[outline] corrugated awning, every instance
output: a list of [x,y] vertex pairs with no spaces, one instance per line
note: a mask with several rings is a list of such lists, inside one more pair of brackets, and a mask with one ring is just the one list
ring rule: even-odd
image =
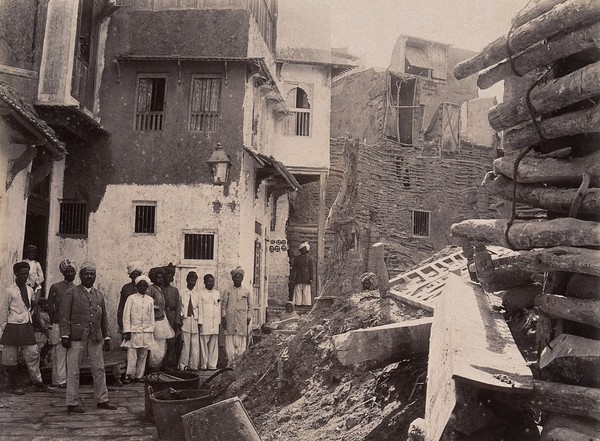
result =
[[272,156],[268,156],[244,145],[244,150],[259,164],[262,169],[266,170],[270,170],[282,177],[291,188],[295,191],[299,190],[301,187],[297,180],[285,166],[284,164],[278,161]]
[[410,65],[416,67],[429,69],[433,69],[433,66],[425,50],[425,49],[418,48],[409,46],[406,46],[406,52],[405,56]]
[[39,117],[31,105],[27,103],[19,93],[6,82],[0,81],[0,106],[8,111],[8,114],[22,127],[37,139],[40,145],[44,145],[52,154],[55,160],[63,159],[66,152],[65,144],[58,139],[53,129],[49,127],[47,123]]

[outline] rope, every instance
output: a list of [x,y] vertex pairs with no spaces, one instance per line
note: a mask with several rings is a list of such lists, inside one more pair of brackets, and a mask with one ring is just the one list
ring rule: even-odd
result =
[[[521,150],[513,165],[512,199],[511,216],[507,223],[504,233],[505,241],[509,248],[514,249],[509,238],[509,231],[515,220],[516,216],[516,193],[517,187],[518,167],[523,158],[533,149],[534,145],[533,144]],[[543,135],[538,123],[536,110],[531,102],[531,93],[535,87],[537,87],[550,71],[552,67],[547,67],[544,73],[540,75],[536,80],[529,88],[526,93],[526,103],[531,119],[533,125],[539,138],[542,143],[548,140]]]
[[518,72],[515,65],[514,56],[514,52],[510,44],[511,37],[514,30],[516,18],[520,16],[524,10],[526,10],[533,1],[534,0],[529,0],[526,5],[524,5],[522,9],[518,12],[511,22],[511,26],[507,35],[506,44],[505,44],[507,55],[508,60],[512,71],[515,76],[520,77],[524,75]]
[[585,171],[582,176],[582,181],[577,191],[576,195],[575,195],[571,204],[569,213],[569,217],[575,218],[576,217],[581,204],[585,196],[590,183],[590,175]]

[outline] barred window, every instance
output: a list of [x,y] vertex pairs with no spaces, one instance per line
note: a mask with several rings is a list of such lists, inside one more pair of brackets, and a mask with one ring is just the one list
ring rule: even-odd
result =
[[190,110],[190,116],[189,131],[217,131],[219,127],[220,96],[221,86],[221,78],[218,76],[205,76],[194,76],[192,80],[192,84]]
[[60,206],[59,235],[79,236],[83,237],[87,236],[88,221],[87,202],[77,201],[61,201]]
[[301,87],[296,87],[289,92],[287,97],[286,104],[290,110],[290,114],[285,121],[285,135],[290,136],[310,136],[310,120],[311,110],[308,95]]
[[416,211],[412,211],[412,232],[413,236],[424,237],[430,237],[430,212],[424,211]]
[[192,234],[186,233],[184,236],[184,259],[203,260],[213,260],[215,251],[215,234]]
[[155,234],[156,212],[156,203],[148,202],[150,203],[135,203],[135,220],[134,233],[150,234]]
[[142,77],[138,79],[137,99],[135,121],[135,130],[142,131],[163,131],[166,90],[166,78],[162,77]]

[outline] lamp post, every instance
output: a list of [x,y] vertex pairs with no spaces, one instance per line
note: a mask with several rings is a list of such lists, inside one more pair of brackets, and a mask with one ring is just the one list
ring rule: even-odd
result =
[[212,179],[214,185],[224,185],[228,183],[230,170],[232,163],[229,157],[221,145],[221,143],[217,143],[217,146],[209,158],[206,162],[211,167]]

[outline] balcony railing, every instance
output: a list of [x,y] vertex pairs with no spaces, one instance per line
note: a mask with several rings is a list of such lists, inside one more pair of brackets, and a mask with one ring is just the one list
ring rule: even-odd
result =
[[190,131],[217,131],[219,126],[219,115],[216,113],[200,113],[192,112],[190,116]]
[[79,56],[76,56],[74,65],[71,94],[74,98],[78,100],[81,106],[86,108],[91,111],[93,111],[94,97],[94,87],[95,69],[89,67],[87,63]]
[[140,112],[136,114],[135,121],[135,130],[140,131],[159,131],[163,130],[164,112]]
[[310,136],[310,110],[302,110],[298,109],[291,111],[291,115],[288,116],[285,123],[285,134],[288,136]]

